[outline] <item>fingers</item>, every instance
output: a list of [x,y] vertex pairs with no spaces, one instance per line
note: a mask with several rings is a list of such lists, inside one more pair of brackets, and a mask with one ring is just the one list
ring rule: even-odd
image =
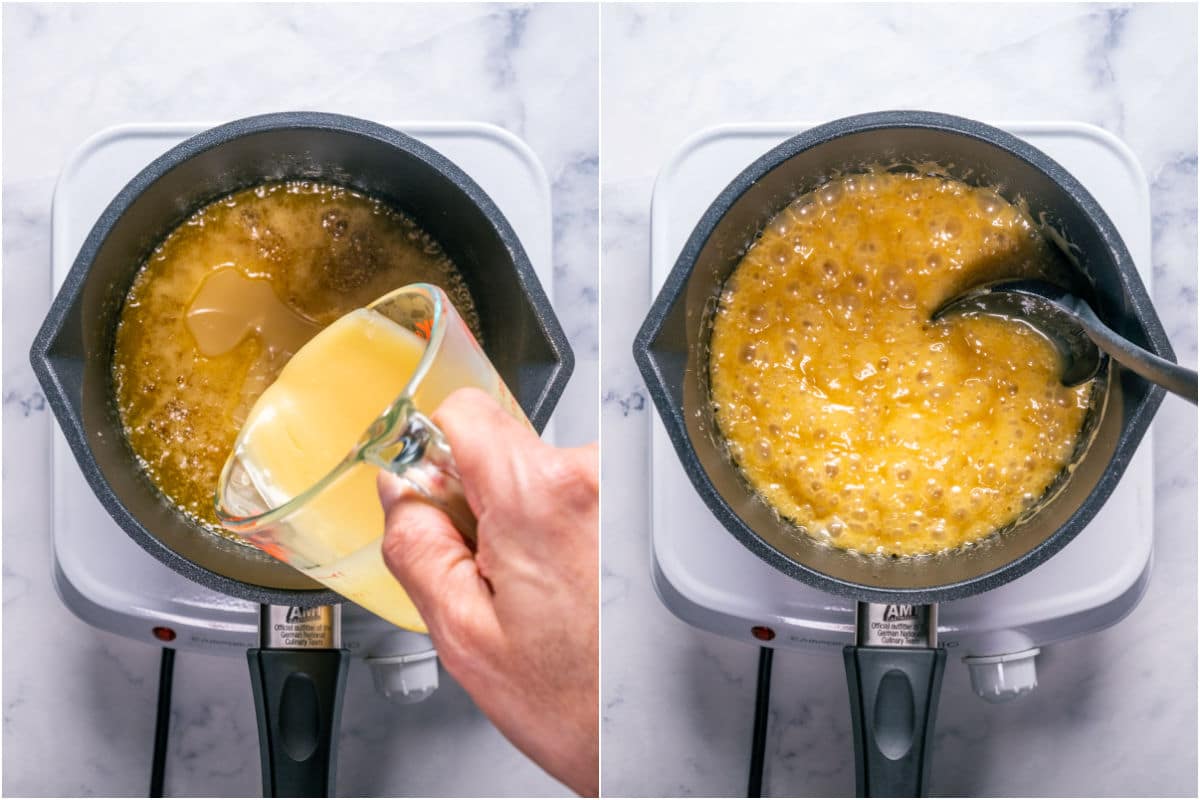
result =
[[475,388],[464,388],[451,393],[433,414],[433,421],[444,433],[450,445],[458,471],[466,488],[469,502],[479,516],[483,510],[481,498],[503,494],[514,485],[521,485],[520,477],[528,471],[531,459],[536,459],[542,450],[549,448],[529,426],[516,420],[488,394]]
[[462,632],[455,630],[462,620],[490,617],[491,596],[486,583],[480,575],[471,553],[461,535],[443,512],[411,494],[405,482],[391,473],[381,471],[376,482],[385,513],[385,528],[382,551],[385,564],[404,587],[435,638],[462,638]]

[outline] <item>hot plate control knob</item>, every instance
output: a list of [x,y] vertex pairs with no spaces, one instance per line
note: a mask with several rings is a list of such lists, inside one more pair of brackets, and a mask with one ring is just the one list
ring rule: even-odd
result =
[[962,658],[969,668],[972,687],[977,695],[990,702],[1001,703],[1032,692],[1037,686],[1036,658],[1041,649],[1034,648],[1016,653],[988,656],[970,656]]
[[374,648],[363,659],[370,669],[376,690],[393,702],[404,704],[416,703],[427,698],[438,688],[439,682],[437,654],[427,636],[407,631],[395,631],[387,640]]

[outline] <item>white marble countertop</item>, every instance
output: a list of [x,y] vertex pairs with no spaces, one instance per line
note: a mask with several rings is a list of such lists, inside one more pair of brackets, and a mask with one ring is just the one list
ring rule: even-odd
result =
[[[70,614],[55,595],[50,578],[49,444],[53,421],[28,363],[28,348],[49,304],[49,209],[54,182],[64,160],[85,138],[105,127],[130,122],[221,120],[278,110],[327,110],[379,120],[482,121],[500,125],[526,141],[542,161],[553,187],[555,304],[578,360],[557,423],[560,443],[582,443],[598,436],[597,145],[597,15],[595,7],[234,5],[220,6],[4,6],[3,479],[3,793],[7,795],[144,795],[148,785],[159,655],[156,649],[88,627]],[[365,666],[356,661],[351,669],[342,722],[338,790],[342,795],[557,795],[566,791],[505,741],[447,675],[433,698],[411,707],[392,706],[375,693]],[[257,795],[260,791],[257,736],[245,660],[184,653],[177,658],[165,791],[173,795]]]
[[[1196,10],[1194,6],[962,6],[901,6],[606,6],[602,11],[602,244],[603,640],[603,791],[610,795],[737,795],[745,793],[755,682],[756,649],[689,627],[668,613],[650,583],[646,442],[653,408],[630,354],[630,342],[650,303],[648,216],[653,178],[665,159],[692,133],[718,123],[822,120],[887,108],[923,108],[986,120],[1081,120],[1105,128],[1133,147],[1152,185],[1154,301],[1181,362],[1196,365],[1197,189]],[[1197,789],[1196,602],[1196,409],[1168,397],[1155,421],[1155,571],[1147,594],[1130,617],[1100,634],[1053,646],[1040,658],[1040,686],[1031,697],[991,706],[973,695],[962,664],[948,664],[937,725],[932,790],[941,795],[1195,795]],[[775,662],[764,791],[776,796],[829,796],[854,791],[846,688],[840,657],[778,651]]]

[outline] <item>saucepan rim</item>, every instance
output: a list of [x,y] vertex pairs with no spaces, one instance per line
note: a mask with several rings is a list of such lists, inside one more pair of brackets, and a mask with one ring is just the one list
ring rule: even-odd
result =
[[147,552],[175,571],[207,588],[258,603],[308,607],[343,602],[341,596],[326,588],[302,589],[273,588],[233,578],[193,562],[151,534],[124,504],[106,480],[91,451],[81,415],[76,414],[67,398],[67,390],[52,364],[52,347],[87,281],[91,265],[112,232],[141,194],[178,166],[206,152],[239,139],[260,134],[300,130],[349,134],[385,144],[420,160],[450,182],[485,216],[511,257],[519,287],[532,304],[554,359],[554,368],[528,417],[539,431],[544,427],[574,368],[574,355],[525,251],[507,219],[486,193],[459,167],[431,147],[395,129],[355,117],[324,112],[290,111],[250,116],[216,126],[188,138],[151,162],[123,187],[97,219],[54,298],[29,353],[36,377],[45,389],[46,398],[92,491],[120,527]]
[[1086,189],[1059,164],[1029,144],[1004,131],[970,119],[935,112],[898,110],[867,113],[840,119],[802,131],[759,157],[734,178],[709,206],[687,240],[634,340],[633,354],[676,453],[693,485],[712,513],[741,544],[781,572],[833,594],[876,603],[931,603],[956,599],[987,591],[1025,574],[1062,549],[1089,522],[1114,489],[1166,392],[1152,385],[1141,400],[1129,409],[1111,458],[1095,486],[1061,526],[1034,547],[1004,565],[962,580],[931,586],[904,588],[884,588],[831,576],[790,557],[770,544],[736,513],[713,484],[692,444],[682,403],[676,405],[667,388],[668,380],[653,357],[654,341],[665,328],[671,310],[683,295],[703,249],[722,219],[751,187],[772,171],[800,153],[842,137],[881,130],[924,129],[976,139],[1022,161],[1045,175],[1067,194],[1095,228],[1108,251],[1132,311],[1147,330],[1150,348],[1163,357],[1173,358],[1173,352],[1125,245],[1106,213]]

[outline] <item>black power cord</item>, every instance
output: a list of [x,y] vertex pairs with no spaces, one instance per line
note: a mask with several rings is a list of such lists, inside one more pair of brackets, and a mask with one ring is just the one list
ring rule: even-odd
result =
[[770,689],[773,654],[773,648],[761,647],[759,654],[754,722],[747,797],[758,798],[762,796],[762,787],[770,697]]
[[163,798],[163,791],[167,745],[169,727],[175,650],[171,648],[163,648],[160,664],[157,710],[150,783],[149,798]]

